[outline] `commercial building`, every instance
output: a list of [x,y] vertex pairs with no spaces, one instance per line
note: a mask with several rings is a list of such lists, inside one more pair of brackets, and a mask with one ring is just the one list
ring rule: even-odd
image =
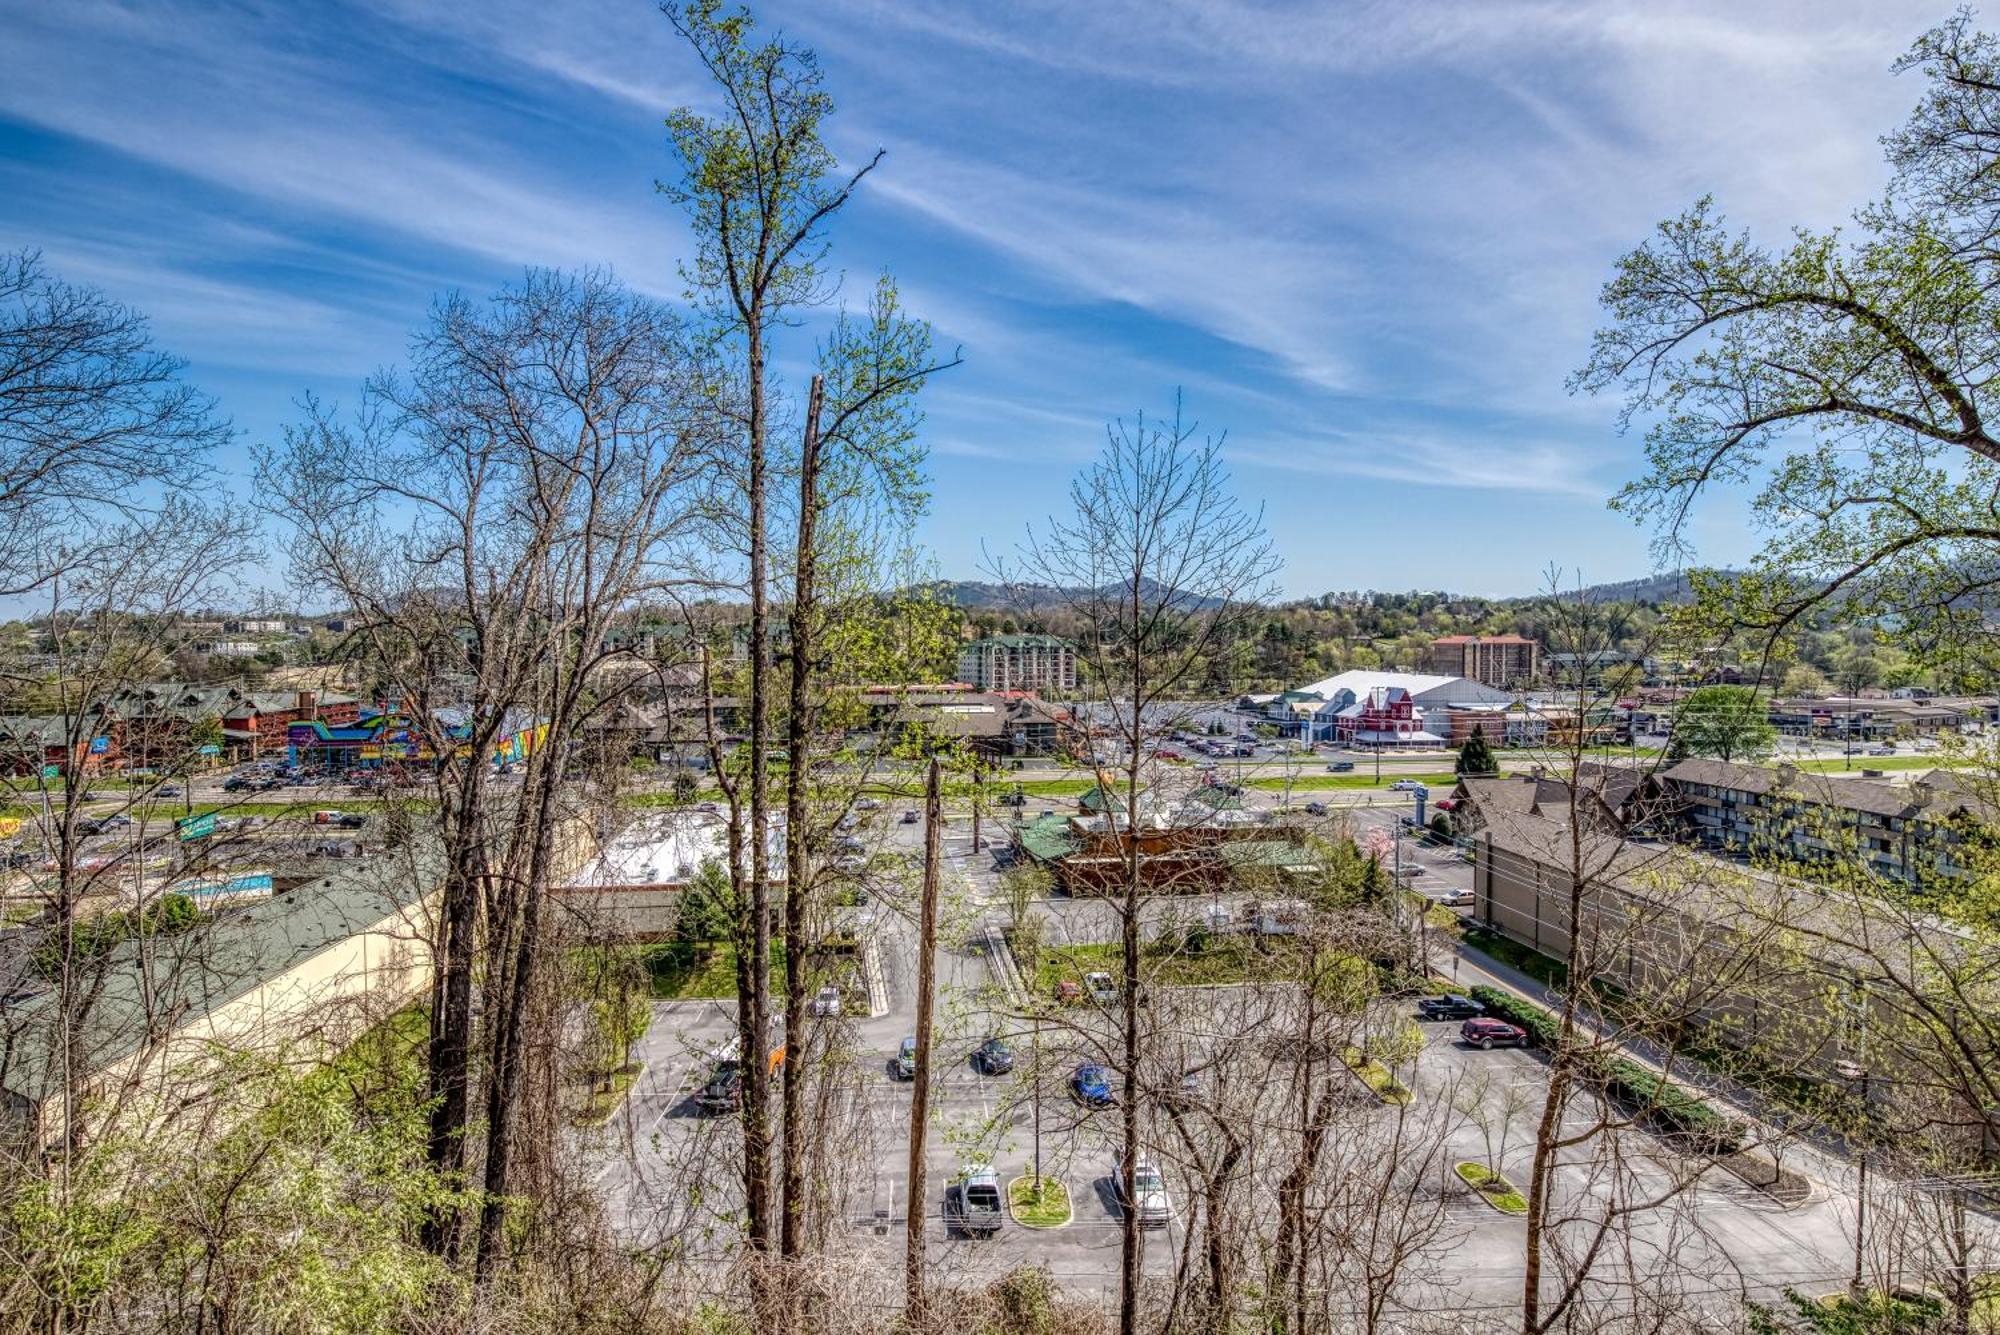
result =
[[[417,726],[399,710],[363,706],[349,724],[332,724],[320,719],[293,722],[284,730],[287,753],[293,763],[322,766],[336,770],[369,769],[397,763],[428,763],[434,759],[433,738],[445,738],[462,750],[471,734],[471,716],[460,708],[437,709],[430,728]],[[519,711],[510,711],[497,728],[490,757],[495,765],[509,765],[525,760],[541,743],[548,730],[547,722]]]
[[1923,1048],[1934,1045],[1946,1070],[1985,1040],[1985,1025],[1941,1025],[1929,1002],[1939,974],[1958,977],[1968,936],[1948,922],[1891,909],[1865,894],[1827,895],[1820,888],[1677,846],[1627,840],[1589,828],[1574,833],[1565,819],[1546,813],[1493,810],[1486,826],[1472,836],[1476,922],[1575,969],[1581,942],[1595,978],[1641,1003],[1658,1025],[1697,1028],[1708,1040],[1752,1053],[1757,1066],[1833,1084],[1861,1065],[1875,1076],[1881,1095],[1923,1101],[1931,1127],[1975,1156],[1990,1156],[1995,1144],[1992,1108],[1967,1105],[1962,1093],[1927,1077],[1903,1084],[1908,1063],[1924,1070]]
[[1043,634],[1009,634],[974,641],[961,648],[956,671],[960,680],[985,691],[1035,691],[1061,694],[1074,692],[1077,685],[1077,663],[1074,645],[1057,637]]
[[1539,646],[1535,641],[1513,634],[1488,636],[1455,635],[1438,638],[1432,642],[1429,666],[1432,674],[1464,677],[1501,690],[1526,688],[1539,679]]
[[1681,835],[1705,848],[1805,865],[1830,859],[1860,859],[1871,873],[1908,884],[1954,873],[1953,850],[1975,827],[1992,822],[1994,814],[1983,793],[1951,771],[1937,769],[1905,783],[1807,773],[1790,766],[1767,767],[1691,757],[1660,773],[1659,779],[1673,810],[1673,825]]
[[[228,1096],[226,1087],[212,1087],[218,1059],[231,1052],[305,1063],[323,1059],[383,1016],[422,996],[431,978],[430,932],[437,868],[434,860],[415,856],[365,863],[267,900],[231,910],[178,935],[157,935],[116,948],[65,1053],[57,1042],[60,1019],[53,991],[35,990],[0,1000],[0,1122],[14,1141],[37,1147],[55,1142],[67,1132],[65,1106],[118,1110],[135,1136],[146,1122]],[[64,1098],[65,1062],[74,1074],[74,1105]]]
[[[1349,670],[1277,696],[1266,707],[1266,715],[1287,732],[1309,742],[1328,741],[1373,748],[1444,747],[1470,733],[1469,723],[1461,734],[1455,729],[1453,710],[1482,707],[1496,717],[1512,700],[1507,694],[1466,678],[1368,670]],[[1500,739],[1490,727],[1486,735],[1497,744]]]
[[1645,826],[1660,813],[1661,791],[1646,770],[1630,765],[1584,762],[1575,768],[1576,802],[1571,802],[1572,781],[1538,766],[1529,773],[1462,778],[1438,807],[1450,813],[1456,833],[1475,833],[1506,814],[1525,814],[1568,821],[1573,809],[1587,827],[1604,834],[1620,834]]
[[1148,893],[1193,894],[1243,888],[1262,876],[1278,881],[1309,876],[1319,868],[1316,857],[1282,830],[1270,828],[1232,794],[1219,788],[1202,787],[1177,798],[1155,792],[1141,792],[1137,826],[1130,823],[1122,794],[1091,789],[1082,796],[1074,813],[1046,812],[1013,828],[1017,855],[1048,870],[1059,886],[1074,894],[1114,893],[1122,883],[1136,842],[1142,886]]
[[[729,822],[722,814],[689,809],[643,817],[601,843],[597,852],[555,891],[572,915],[580,915],[602,934],[629,941],[665,940],[678,924],[680,898],[708,864],[727,867]],[[786,831],[783,813],[773,813],[766,845],[772,882],[781,887],[786,877]]]

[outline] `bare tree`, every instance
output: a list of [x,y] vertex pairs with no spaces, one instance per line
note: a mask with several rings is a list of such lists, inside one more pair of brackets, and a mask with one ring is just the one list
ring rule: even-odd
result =
[[[1131,1202],[1145,1100],[1133,1081],[1144,1065],[1140,906],[1148,891],[1141,811],[1143,782],[1151,772],[1151,741],[1185,710],[1211,659],[1220,658],[1238,633],[1245,606],[1266,595],[1276,564],[1257,512],[1241,508],[1231,494],[1218,438],[1200,439],[1177,407],[1171,419],[1114,423],[1101,458],[1075,480],[1069,492],[1074,513],[1032,530],[1012,561],[999,563],[999,574],[1018,589],[1033,589],[1089,629],[1077,656],[1091,695],[1092,725],[1121,749],[1117,762],[1124,781],[1120,874],[1116,888],[1121,922],[1122,1039],[1117,1051],[1131,1094],[1122,1103],[1121,1192]],[[1135,1211],[1122,1212],[1120,1328],[1131,1335],[1138,1327],[1140,1235]]]
[[[598,273],[570,276],[536,272],[484,309],[457,295],[442,302],[413,344],[410,371],[373,379],[352,426],[317,410],[259,462],[265,493],[293,526],[294,574],[301,586],[332,593],[357,611],[357,638],[380,677],[394,688],[408,740],[392,743],[430,761],[434,824],[445,858],[427,1070],[432,1093],[431,1160],[448,1177],[466,1171],[477,1060],[473,982],[482,972],[488,989],[486,1184],[494,1193],[480,1223],[483,1247],[496,1247],[513,1158],[525,1008],[533,995],[563,775],[608,657],[609,629],[654,580],[686,515],[683,489],[713,439],[706,377],[673,316]],[[526,752],[528,780],[517,799],[502,803],[494,785],[496,747],[510,737]],[[458,1250],[458,1221],[440,1216],[430,1241],[448,1255]]]
[[212,450],[231,435],[209,400],[181,380],[183,363],[153,346],[145,317],[93,290],[66,284],[44,272],[37,252],[0,253],[0,593],[19,594],[35,589],[100,545],[110,545],[103,558],[115,562],[121,537],[156,520],[178,497],[197,493]]

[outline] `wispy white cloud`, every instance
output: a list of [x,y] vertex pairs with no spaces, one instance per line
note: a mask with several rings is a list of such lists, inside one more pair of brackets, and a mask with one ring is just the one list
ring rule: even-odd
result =
[[1360,478],[1432,488],[1530,492],[1602,502],[1606,490],[1592,481],[1590,460],[1571,447],[1552,442],[1495,440],[1469,432],[1452,438],[1386,432],[1366,437],[1335,433],[1280,438],[1270,443],[1229,448],[1228,457],[1234,465],[1308,475]]

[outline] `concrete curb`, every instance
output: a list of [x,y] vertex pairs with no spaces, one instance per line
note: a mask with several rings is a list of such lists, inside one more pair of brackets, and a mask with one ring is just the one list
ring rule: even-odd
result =
[[1025,1003],[1025,989],[1019,973],[1018,965],[1006,940],[1004,931],[995,927],[990,921],[982,920],[981,930],[986,942],[989,956],[996,964],[996,970],[1013,1006],[1019,1010]]
[[882,964],[879,946],[875,938],[871,935],[862,945],[861,958],[863,984],[868,994],[869,1018],[879,1018],[887,1014],[890,1008],[887,984]]

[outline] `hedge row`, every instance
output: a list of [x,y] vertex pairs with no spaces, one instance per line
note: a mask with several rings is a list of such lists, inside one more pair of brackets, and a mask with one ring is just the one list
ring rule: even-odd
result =
[[[1743,1130],[1736,1120],[1723,1116],[1702,1099],[1632,1060],[1596,1053],[1596,1075],[1611,1095],[1648,1110],[1652,1120],[1667,1130],[1697,1139],[1717,1153],[1730,1153],[1741,1147]],[[1535,1046],[1552,1050],[1561,1031],[1558,1018],[1546,1009],[1490,986],[1473,986],[1468,994],[1486,1008],[1489,1014],[1524,1029]]]

